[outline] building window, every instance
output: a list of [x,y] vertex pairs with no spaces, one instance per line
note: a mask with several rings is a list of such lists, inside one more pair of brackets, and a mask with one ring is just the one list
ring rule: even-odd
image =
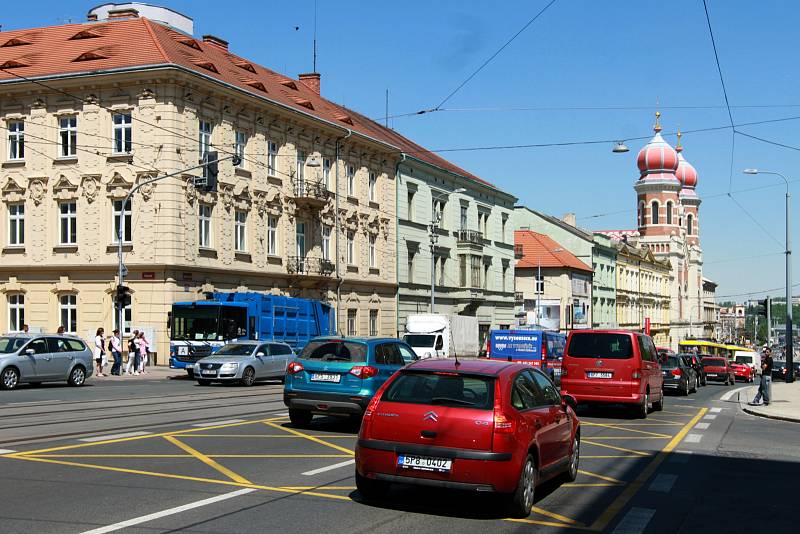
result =
[[77,127],[77,116],[70,116],[68,117],[63,117],[59,119],[59,130],[60,148],[59,157],[70,157],[76,155]]
[[536,275],[534,276],[535,282],[535,290],[536,294],[540,294],[540,295],[544,293],[544,285],[545,287],[544,275]]
[[304,176],[306,158],[306,152],[299,150],[297,152],[296,169],[295,178],[296,184],[296,188],[303,192]]
[[407,221],[413,221],[415,217],[414,200],[415,195],[415,191],[409,190],[407,193]]
[[277,216],[268,216],[267,235],[267,254],[273,256],[278,255],[278,246],[277,248],[278,240],[277,236],[278,230],[278,224],[279,220]]
[[125,205],[123,214],[123,200],[113,200],[113,206],[114,232],[112,238],[114,243],[118,243],[120,232],[120,216],[122,213],[123,223],[123,243],[130,243],[132,240],[132,220],[131,199]]
[[245,132],[237,131],[235,134],[235,144],[234,149],[235,155],[239,157],[239,163],[236,167],[244,169],[245,167],[245,149],[247,142],[247,135]]
[[323,182],[326,189],[330,190],[331,160],[330,158],[324,158],[323,161],[322,172],[323,170]]
[[295,252],[297,257],[304,260],[306,253],[306,224],[303,222],[296,222],[296,248]]
[[322,226],[322,256],[324,260],[330,260],[331,242],[331,236],[332,226]]
[[659,224],[659,205],[657,201],[653,201],[651,204],[651,221],[653,225],[655,225]]
[[348,265],[355,265],[355,232],[349,230],[347,233],[346,258]]
[[481,257],[477,255],[472,255],[470,258],[471,284],[470,287],[477,288],[481,288]]
[[465,230],[467,229],[468,221],[468,210],[467,206],[462,205],[460,208],[460,229]]
[[199,204],[198,236],[198,243],[200,248],[212,248],[212,206],[207,204]]
[[73,334],[77,332],[77,296],[74,294],[67,294],[61,296],[59,300],[60,322],[60,325],[64,327],[65,331]]
[[501,220],[501,241],[504,242],[506,241],[506,234],[507,224],[508,220],[506,216],[503,216]]
[[377,174],[373,172],[369,172],[369,179],[368,198],[370,202],[376,202],[377,200],[376,194],[377,182]]
[[459,258],[460,275],[459,279],[461,287],[467,287],[467,255],[460,255]]
[[441,229],[445,228],[445,222],[443,216],[444,211],[445,207],[445,202],[441,199],[432,199],[432,223],[436,225]]
[[8,326],[9,332],[20,332],[25,322],[24,299],[24,294],[13,294],[8,296],[9,316],[9,324]]
[[376,245],[376,235],[369,235],[369,268],[377,268]]
[[505,265],[502,269],[502,291],[505,292],[507,291],[508,268],[507,266],[506,266]]
[[489,266],[488,264],[484,264],[483,271],[483,286],[482,286],[484,290],[488,290],[489,288],[488,279],[489,281]]
[[667,202],[666,205],[666,224],[671,225],[673,222],[673,206],[672,202]]
[[[132,326],[132,306],[129,304],[123,308],[124,322],[124,327],[120,329],[122,336],[129,336],[132,331],[131,324]],[[114,327],[119,329],[119,310],[115,307],[113,315],[114,317]]]
[[235,252],[247,252],[246,229],[247,213],[242,210],[235,210]]
[[347,309],[347,336],[355,336],[357,333],[357,310],[353,309]]
[[267,174],[270,176],[276,176],[277,170],[278,144],[272,140],[267,143],[268,147]]
[[369,315],[369,336],[376,337],[378,334],[378,310],[370,310]]
[[209,150],[211,143],[211,137],[212,127],[210,122],[202,120],[199,121],[199,153],[201,160]]
[[132,117],[130,113],[114,113],[112,117],[113,123],[114,144],[113,148],[113,152],[117,154],[130,153],[132,150]]
[[77,243],[77,215],[76,202],[63,202],[59,203],[59,233],[60,239],[59,243],[62,245],[73,245]]
[[687,233],[688,235],[692,235],[694,230],[693,225],[693,215],[688,213],[687,218]]
[[442,256],[437,258],[438,266],[435,266],[435,270],[438,274],[438,280],[437,284],[440,286],[445,286],[446,284],[445,272],[446,266],[446,257]]
[[23,160],[25,156],[24,151],[24,121],[9,121],[7,126],[8,132],[9,151],[8,156],[8,160]]
[[355,177],[356,171],[354,165],[348,165],[346,174],[347,180],[347,195],[352,197],[355,196]]
[[25,242],[25,208],[23,203],[16,203],[8,205],[9,215],[9,246],[22,246]]
[[414,251],[410,250],[408,252],[407,264],[407,268],[408,274],[407,276],[409,285],[414,283],[415,257],[416,255]]
[[485,236],[487,236],[487,226],[488,214],[484,212],[478,211],[478,230]]
[[642,227],[646,225],[646,223],[645,206],[643,202],[639,202],[639,226]]

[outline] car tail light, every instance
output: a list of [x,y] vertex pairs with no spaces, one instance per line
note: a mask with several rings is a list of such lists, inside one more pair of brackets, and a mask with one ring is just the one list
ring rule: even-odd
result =
[[290,362],[287,367],[287,372],[290,374],[296,374],[303,371],[304,367],[301,363],[297,362]]
[[372,421],[371,420],[375,411],[376,410],[380,400],[380,395],[376,394],[372,398],[368,404],[366,409],[363,415],[363,421],[366,422]]
[[378,374],[378,369],[374,367],[370,366],[356,366],[350,369],[349,373],[354,376],[361,379],[365,379],[373,377]]
[[672,375],[676,377],[679,377],[683,374],[682,373],[681,369],[673,369],[671,372]]
[[632,379],[636,380],[641,379],[642,376],[641,369],[637,369],[632,372]]
[[491,357],[491,341],[487,339],[486,346],[486,357],[489,358]]
[[495,433],[507,434],[514,433],[515,429],[515,424],[513,419],[509,419],[503,411],[500,387],[500,383],[499,380],[495,382],[495,388],[494,411],[493,415],[494,429]]

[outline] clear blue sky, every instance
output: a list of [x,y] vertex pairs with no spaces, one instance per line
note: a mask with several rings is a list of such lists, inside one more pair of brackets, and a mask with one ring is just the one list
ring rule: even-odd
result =
[[[724,102],[701,0],[595,2],[587,0],[560,0],[443,107],[447,108],[640,107],[626,110],[448,111],[391,121],[394,128],[431,149],[639,137],[650,134],[657,101],[661,105],[665,132],[727,125],[726,109],[672,109],[668,106],[722,106]],[[384,91],[390,90],[390,115],[433,107],[547,3],[543,0],[484,2],[450,0],[390,2],[318,0],[318,69],[322,74],[322,95],[377,118],[384,114]],[[730,181],[730,130],[684,135],[685,156],[699,171],[700,219],[706,276],[718,281],[720,295],[783,287],[784,186],[779,177],[741,175],[741,168],[756,167],[777,171],[800,181],[800,152],[769,146],[737,135],[732,185]],[[610,144],[565,147],[447,153],[445,157],[518,196],[522,204],[557,215],[575,211],[582,226],[591,229],[632,228],[635,224],[636,154],[644,141],[629,141],[629,154],[612,154]],[[796,29],[800,24],[800,4],[783,1],[707,0],[730,101],[733,106],[783,105],[787,107],[733,108],[733,118],[738,123],[800,115],[796,61]],[[231,51],[292,76],[310,70],[314,0],[289,2],[229,0],[225,2],[176,0],[160,3],[195,18],[195,35],[211,33],[230,41]],[[38,0],[35,9],[6,9],[0,21],[4,30],[84,21],[86,12],[99,2],[78,0]],[[746,133],[797,146],[800,120],[740,128]],[[765,229],[760,228],[724,193],[772,183],[775,187],[733,194]],[[796,216],[793,232],[800,237],[800,215]]]

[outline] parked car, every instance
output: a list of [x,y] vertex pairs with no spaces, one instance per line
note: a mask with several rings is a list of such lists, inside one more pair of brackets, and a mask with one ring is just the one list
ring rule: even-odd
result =
[[733,369],[727,359],[723,357],[703,357],[701,360],[705,370],[707,379],[711,381],[723,382],[726,385],[733,385],[735,382],[735,377]]
[[[773,370],[772,375],[774,379],[776,378],[781,380],[785,380],[786,378],[788,368],[787,363],[784,359],[780,361],[774,361],[773,366]],[[794,374],[795,378],[800,377],[800,362],[795,361],[793,362],[794,370]]]
[[664,389],[675,390],[685,396],[697,391],[698,378],[695,371],[688,360],[681,356],[669,356],[661,365]]
[[73,386],[82,386],[93,371],[92,352],[79,337],[66,334],[20,334],[0,336],[0,388],[5,389],[14,389],[21,383],[37,384],[53,381],[66,381]]
[[650,408],[659,411],[663,409],[663,379],[656,349],[650,337],[640,333],[623,330],[578,330],[570,332],[562,364],[561,392],[572,396],[580,403],[626,404],[634,407],[641,418],[645,418]]
[[730,364],[734,372],[735,379],[740,379],[744,381],[749,383],[754,381],[754,375],[753,371],[749,365],[735,362],[731,362]]
[[707,386],[707,380],[706,375],[701,361],[701,357],[696,354],[692,353],[682,353],[678,355],[688,360],[690,366],[694,369],[696,374],[698,378],[698,384],[701,386]]
[[285,343],[275,342],[239,341],[222,346],[218,351],[196,362],[193,366],[193,376],[200,385],[207,385],[213,382],[237,382],[245,386],[252,386],[258,381],[269,379],[284,379],[288,364],[295,356],[290,346]]
[[580,424],[574,412],[575,398],[560,395],[551,380],[540,370],[525,364],[482,360],[453,361],[453,359],[417,361],[396,373],[373,398],[366,410],[355,449],[356,485],[363,498],[370,500],[382,497],[393,482],[442,488],[506,494],[513,515],[523,517],[530,513],[537,484],[560,475],[569,482],[577,477],[580,449]]
[[347,415],[360,418],[378,388],[396,371],[409,362],[419,359],[410,346],[401,340],[390,338],[320,337],[309,342],[294,361],[288,365],[284,390],[284,403],[289,409],[289,416],[292,423],[298,426],[307,426],[314,414],[335,415]]

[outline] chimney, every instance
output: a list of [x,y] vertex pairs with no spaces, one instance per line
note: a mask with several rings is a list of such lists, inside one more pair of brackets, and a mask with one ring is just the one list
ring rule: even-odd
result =
[[139,16],[139,12],[137,9],[130,7],[116,9],[108,11],[107,19],[110,20],[121,19],[138,18]]
[[321,76],[320,73],[313,72],[311,73],[299,74],[299,81],[303,83],[307,87],[312,90],[315,94],[320,95],[320,80]]
[[202,40],[206,43],[226,51],[228,50],[228,41],[212,35],[203,35]]
[[566,213],[562,218],[563,221],[571,226],[575,227],[576,225],[576,217],[575,213]]

